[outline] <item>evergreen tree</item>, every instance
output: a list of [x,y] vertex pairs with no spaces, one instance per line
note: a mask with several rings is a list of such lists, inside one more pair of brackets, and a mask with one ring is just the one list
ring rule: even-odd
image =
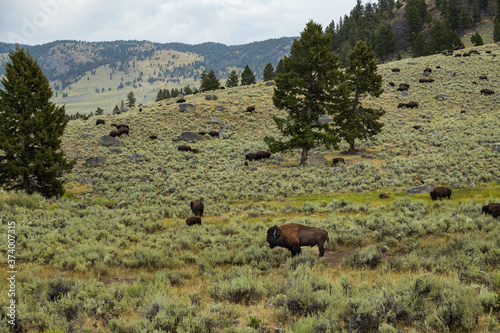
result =
[[[494,22],[493,40],[495,43],[500,42],[500,15],[497,14],[497,16]],[[499,11],[500,13],[500,8]],[[500,7],[500,4],[499,5]]]
[[209,73],[206,73],[206,70],[204,70],[201,75],[201,81],[199,90],[202,92],[213,90],[218,90],[220,86],[219,80],[216,76],[215,72],[211,69]]
[[275,74],[276,76],[280,74],[284,73],[284,65],[283,67],[284,59],[287,57],[285,56],[284,58],[280,59],[277,65],[275,70]]
[[133,91],[130,91],[127,95],[127,107],[130,108],[135,107],[136,100],[135,95]]
[[275,71],[274,66],[270,63],[269,63],[264,67],[263,74],[263,80],[266,81],[273,80],[275,76]]
[[64,181],[60,179],[64,172],[69,172],[74,165],[75,161],[68,161],[61,149],[61,139],[67,123],[64,105],[59,107],[50,101],[52,93],[48,80],[37,63],[28,52],[18,46],[8,54],[11,62],[6,64],[4,77],[0,81],[4,88],[0,90],[0,143],[0,184],[9,189],[21,189],[30,194],[37,192],[47,197],[55,196],[64,194]]
[[298,148],[302,150],[300,165],[304,165],[307,160],[309,151],[318,145],[323,144],[327,147],[336,147],[340,140],[329,124],[321,124],[318,120],[320,115],[335,113],[335,93],[333,88],[339,83],[340,73],[337,59],[331,49],[331,35],[323,33],[321,25],[310,21],[302,33],[300,39],[294,41],[288,58],[284,58],[284,68],[285,72],[278,75],[275,80],[276,86],[274,90],[273,103],[278,109],[285,110],[288,114],[286,118],[272,117],[284,138],[280,140],[267,136],[264,139],[271,152],[280,152]]
[[394,34],[389,20],[388,19],[381,22],[376,32],[375,43],[375,51],[377,55],[382,59],[393,53],[396,49],[396,39]]
[[185,95],[189,95],[193,94],[193,90],[191,89],[189,85],[186,85],[183,90],[182,93]]
[[113,109],[113,114],[115,114],[115,113],[120,111],[119,107],[117,106],[119,105],[115,105],[115,107]]
[[412,43],[412,49],[413,57],[417,57],[426,56],[432,54],[429,44],[421,31],[414,36]]
[[237,87],[239,82],[239,79],[236,70],[232,70],[226,81],[226,87],[228,88]]
[[240,81],[242,86],[254,84],[255,82],[255,75],[251,70],[247,64],[241,74],[241,81]]
[[335,122],[340,129],[340,135],[349,145],[349,153],[355,153],[355,139],[370,139],[380,132],[383,126],[378,120],[385,112],[381,109],[376,110],[372,108],[367,108],[362,105],[362,99],[368,95],[374,97],[378,97],[383,93],[382,84],[382,76],[377,73],[377,67],[374,54],[371,49],[365,42],[360,40],[349,54],[350,60],[350,66],[346,68],[342,83],[338,88],[340,100],[337,113],[334,118]]
[[98,107],[97,108],[95,114],[96,115],[103,115],[104,111],[102,108]]
[[476,32],[475,34],[471,36],[471,41],[474,45],[475,46],[479,46],[484,45],[483,39],[482,38],[479,33],[480,32]]
[[407,25],[409,29],[410,38],[420,32],[423,26],[422,19],[419,12],[418,8],[415,6],[411,6],[407,5],[406,10],[404,16],[407,20]]

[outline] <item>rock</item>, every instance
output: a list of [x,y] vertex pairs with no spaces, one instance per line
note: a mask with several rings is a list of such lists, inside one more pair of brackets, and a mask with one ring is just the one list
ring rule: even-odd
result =
[[214,94],[209,94],[205,96],[205,99],[208,100],[216,100],[219,98]]
[[356,163],[358,164],[355,164],[351,167],[354,169],[358,169],[362,171],[364,171],[365,167],[365,165],[360,163]]
[[312,154],[308,157],[307,162],[309,164],[315,166],[323,165],[327,163],[327,159],[322,155],[314,155]]
[[215,110],[218,111],[223,111],[227,109],[225,106],[219,105],[215,107]]
[[122,153],[122,149],[118,148],[112,148],[114,149],[110,149],[110,152],[118,154],[121,154]]
[[450,188],[460,188],[460,183],[455,182],[451,182],[453,183],[450,183]]
[[222,122],[223,121],[219,118],[212,118],[207,121],[207,124],[216,125],[220,125]]
[[196,133],[190,132],[183,132],[180,134],[180,138],[185,141],[190,142],[197,142],[202,140],[203,138],[202,136]]
[[416,194],[429,193],[433,190],[434,186],[433,184],[425,184],[427,185],[422,185],[414,187],[408,188],[406,191],[407,194]]
[[271,86],[275,85],[275,82],[273,81],[269,81],[264,84],[267,86]]
[[398,93],[398,97],[408,97],[409,95],[408,91],[399,91]]
[[147,158],[143,155],[139,154],[134,154],[130,156],[129,161],[130,162],[138,162],[143,161]]
[[318,119],[318,120],[320,124],[324,124],[332,122],[332,118],[329,115],[325,114],[323,115],[321,115]]
[[127,206],[127,203],[126,202],[122,200],[123,201],[121,201],[116,204],[116,208],[121,209],[119,208],[123,208]]
[[89,178],[84,178],[79,182],[83,185],[93,185],[93,180]]
[[337,167],[333,169],[332,172],[334,173],[343,172],[347,172],[347,169],[344,167]]
[[500,152],[500,143],[495,143],[494,145],[493,143],[492,150],[495,151]]
[[195,110],[195,106],[191,104],[186,103],[182,103],[180,104],[179,105],[179,111],[182,112],[194,112]]
[[437,94],[436,97],[436,99],[441,100],[445,100],[450,99],[450,96],[449,96],[445,94]]
[[473,182],[472,182],[467,186],[470,188],[475,188],[476,186],[477,185]]
[[171,140],[174,142],[178,142],[182,140],[178,137],[175,137]]
[[122,142],[116,138],[106,135],[104,136],[103,136],[98,140],[98,144],[99,146],[114,147],[118,147],[122,146]]
[[87,158],[85,162],[88,166],[93,167],[95,167],[101,164],[105,164],[106,162],[106,157],[89,157],[91,158]]
[[94,137],[94,135],[90,134],[81,134],[81,136],[79,136],[83,139],[86,139]]

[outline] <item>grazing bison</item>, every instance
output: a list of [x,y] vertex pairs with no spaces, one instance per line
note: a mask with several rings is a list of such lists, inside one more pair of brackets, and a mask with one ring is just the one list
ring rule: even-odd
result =
[[267,234],[267,241],[272,249],[277,246],[286,248],[291,252],[292,257],[301,253],[301,246],[313,246],[317,245],[319,249],[319,256],[322,257],[325,251],[324,245],[327,240],[328,242],[328,232],[322,229],[302,225],[295,223],[290,223],[279,226],[274,226],[268,229]]
[[199,200],[197,199],[192,201],[191,200],[190,205],[191,209],[194,215],[202,217],[203,216],[204,208],[204,204],[202,200]]
[[397,107],[400,108],[406,107],[408,105],[405,103],[401,103],[403,102],[399,103]]
[[101,119],[97,119],[96,122],[96,126],[99,125],[105,125],[105,120]]
[[195,225],[196,224],[201,225],[201,218],[198,216],[193,216],[186,219],[186,224],[189,226]]
[[187,101],[183,98],[179,99],[175,102],[178,103],[183,103]]
[[125,127],[120,127],[119,126],[118,131],[120,134],[120,135],[125,134],[129,135],[129,129]]
[[431,78],[420,78],[419,81],[419,83],[433,83],[435,80]]
[[118,132],[119,131],[114,130],[110,132],[109,135],[109,136],[114,137],[119,136],[122,134]]
[[153,135],[155,134],[149,136],[149,138],[153,140],[153,139],[157,139],[157,135]]
[[266,158],[270,158],[271,154],[270,152],[264,151],[259,151],[256,153],[249,153],[245,155],[246,160],[258,160]]
[[333,158],[332,162],[333,166],[335,166],[339,163],[345,164],[345,162],[344,158]]
[[383,193],[379,195],[380,200],[381,199],[385,199],[389,198],[389,195],[384,193]]
[[487,80],[487,76],[485,75],[480,75],[479,78],[481,80]]
[[434,187],[434,188],[430,193],[432,200],[442,200],[442,198],[448,197],[448,199],[451,199],[452,190],[450,188],[446,187]]
[[246,110],[246,112],[248,112],[253,113],[251,112],[255,111],[255,106],[248,106]]
[[413,128],[417,130],[421,128],[423,126],[419,125],[414,125]]
[[395,83],[393,82],[389,82],[388,84],[393,87],[395,86]]
[[129,125],[123,124],[118,124],[120,125],[116,125],[117,130],[119,130],[121,128],[125,128],[130,129]]
[[424,70],[424,72],[428,72],[431,73],[432,71],[433,70],[429,67],[426,67]]
[[482,207],[482,213],[489,214],[493,216],[495,218],[499,216],[500,216],[500,203],[489,203],[489,204]]
[[203,135],[207,134],[207,132],[201,131],[199,132],[198,133],[198,134],[203,136]]
[[494,91],[490,89],[483,89],[479,92],[481,92],[481,94],[490,95],[494,94]]
[[398,68],[392,68],[392,72],[400,72],[400,69]]
[[186,145],[182,145],[178,147],[178,150],[181,151],[191,151],[191,147]]
[[219,137],[219,132],[217,131],[210,131],[208,134],[213,137]]
[[192,147],[191,152],[195,154],[199,153],[199,150],[195,148],[193,148]]
[[418,103],[416,102],[410,102],[408,103],[407,103],[406,107],[409,108],[418,108]]
[[397,89],[397,91],[407,91],[409,88],[409,84],[405,83],[401,83]]

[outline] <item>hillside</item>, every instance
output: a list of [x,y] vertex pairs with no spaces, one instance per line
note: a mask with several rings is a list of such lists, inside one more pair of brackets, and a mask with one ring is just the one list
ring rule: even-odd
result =
[[[497,331],[500,327],[500,228],[498,219],[480,212],[487,202],[500,202],[500,153],[492,148],[500,139],[499,89],[500,85],[500,44],[491,44],[475,48],[479,53],[464,57],[436,55],[381,64],[377,70],[383,77],[385,90],[380,98],[363,101],[369,106],[385,108],[384,127],[374,142],[358,142],[358,155],[344,155],[346,143],[337,151],[319,147],[312,152],[327,158],[327,165],[298,167],[300,151],[272,155],[269,160],[251,161],[245,166],[245,153],[267,149],[262,137],[279,134],[270,116],[282,113],[272,105],[273,86],[263,83],[187,96],[195,111],[181,113],[174,99],[148,104],[121,114],[70,121],[63,137],[63,150],[78,162],[67,179],[67,193],[61,198],[49,199],[4,191],[0,192],[0,215],[3,220],[15,222],[17,331],[118,332],[166,331],[177,332],[397,332],[474,332]],[[326,229],[330,238],[324,258],[318,258],[317,247],[303,247],[301,255],[292,259],[285,248],[268,248],[266,229],[289,221]],[[452,198],[433,202],[427,193],[411,195],[405,189],[422,184],[415,177],[427,184],[451,186]],[[130,125],[130,134],[118,138],[120,143],[113,147],[99,145],[99,140],[113,129],[112,123]],[[192,215],[189,202],[202,197],[206,205],[201,226],[186,227],[185,219]],[[186,142],[179,138],[182,132],[219,131],[219,137],[204,135],[199,142]],[[1,278],[7,279],[7,240],[0,240]],[[425,67],[430,67],[433,83],[419,83]],[[409,92],[398,92],[389,82],[410,84]],[[6,318],[7,298],[0,299],[0,318]],[[331,166],[332,157],[345,157],[346,165]],[[418,108],[398,108],[398,103],[419,102]],[[179,144],[198,149],[198,153],[178,151]],[[494,89],[495,95],[481,95],[480,89]],[[9,285],[0,283],[0,292],[7,296]],[[256,108],[254,113],[244,112],[250,104]],[[96,125],[96,118],[105,119],[106,125]],[[6,320],[1,321],[0,328],[7,332]],[[7,225],[2,223],[0,230],[7,235]],[[208,94],[215,94],[217,99],[206,100]]]

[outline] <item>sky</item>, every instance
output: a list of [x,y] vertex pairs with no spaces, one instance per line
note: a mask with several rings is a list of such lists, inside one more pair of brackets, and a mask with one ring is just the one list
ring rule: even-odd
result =
[[308,21],[312,20],[325,28],[333,20],[338,23],[339,18],[348,15],[356,4],[356,0],[232,0],[0,0],[0,42],[34,45],[60,40],[103,41],[126,40],[145,40],[161,43],[178,42],[190,44],[197,44],[207,42],[217,42],[229,45],[237,45],[274,38],[299,36]]

